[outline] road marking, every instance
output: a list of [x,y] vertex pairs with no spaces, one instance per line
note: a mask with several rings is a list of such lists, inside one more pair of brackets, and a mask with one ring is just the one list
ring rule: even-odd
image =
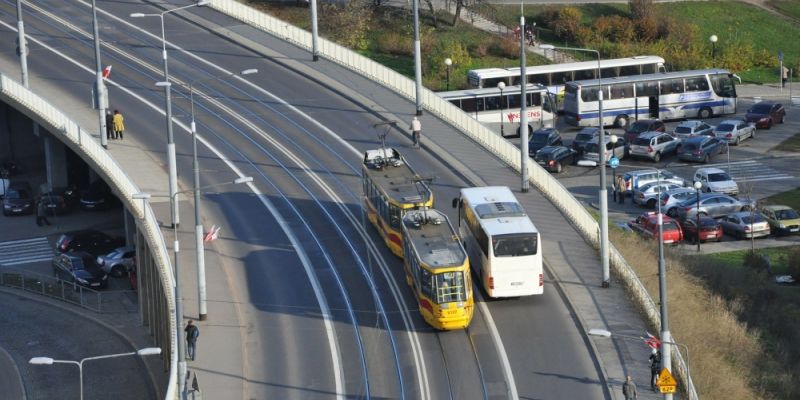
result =
[[43,261],[48,261],[52,259],[54,255],[54,251],[46,237],[41,237],[37,238],[0,242],[0,265],[8,266]]

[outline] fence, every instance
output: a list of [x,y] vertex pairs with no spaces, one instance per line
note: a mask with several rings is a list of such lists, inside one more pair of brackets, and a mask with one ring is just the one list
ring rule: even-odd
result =
[[[484,126],[458,108],[442,99],[431,90],[423,88],[421,94],[421,104],[427,111],[445,121],[516,170],[521,171],[521,153],[519,149]],[[362,75],[412,101],[416,101],[416,87],[414,81],[384,66],[324,38],[317,39],[318,55]],[[554,178],[536,163],[529,163],[530,182],[568,217],[584,238],[599,249],[599,225],[582,205]],[[310,33],[234,0],[211,0],[209,6],[245,23],[310,51],[312,47],[312,37]],[[653,325],[660,326],[660,317],[658,309],[644,286],[614,246],[610,245],[610,264],[623,280]],[[677,350],[673,354],[674,367],[684,382],[688,382],[687,389],[690,398],[697,398],[695,390],[687,376],[685,361]]]

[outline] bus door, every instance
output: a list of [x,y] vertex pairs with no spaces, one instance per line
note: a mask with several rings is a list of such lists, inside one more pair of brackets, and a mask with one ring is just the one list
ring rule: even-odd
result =
[[648,111],[649,109],[650,118],[659,119],[659,96],[649,96],[649,106]]

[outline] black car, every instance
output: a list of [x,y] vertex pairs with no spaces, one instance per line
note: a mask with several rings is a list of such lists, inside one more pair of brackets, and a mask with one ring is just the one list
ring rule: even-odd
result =
[[600,130],[596,127],[585,127],[578,131],[575,138],[571,144],[571,148],[580,154],[584,152],[587,144],[595,138],[599,137]]
[[39,197],[38,201],[43,203],[45,207],[46,213],[51,216],[58,216],[67,214],[71,211],[68,205],[63,196],[53,193],[45,193]]
[[529,155],[535,155],[537,151],[546,146],[562,146],[562,139],[557,129],[553,128],[540,128],[532,133],[529,140]]
[[726,150],[727,143],[715,137],[700,136],[687,139],[683,141],[678,151],[678,155],[681,160],[707,163],[711,161],[712,158]]
[[61,235],[56,243],[56,251],[60,253],[75,251],[85,251],[95,256],[104,255],[117,248],[125,245],[124,238],[114,238],[100,231],[88,229],[90,230],[80,230],[67,232]]
[[7,216],[12,215],[32,214],[35,210],[35,206],[33,197],[31,187],[26,181],[18,181],[17,182],[13,182],[6,188],[6,192],[3,201],[3,214]]
[[546,146],[538,151],[535,155],[534,160],[544,168],[551,172],[558,173],[562,171],[565,165],[575,164],[578,159],[578,152],[565,146]]
[[108,274],[103,271],[94,261],[94,256],[85,252],[72,252],[54,256],[52,263],[55,276],[61,280],[70,281],[76,285],[96,289],[106,288],[108,281]]
[[90,210],[102,210],[110,208],[118,204],[119,200],[115,196],[106,182],[100,179],[91,184],[88,190],[81,195],[80,202],[81,209]]

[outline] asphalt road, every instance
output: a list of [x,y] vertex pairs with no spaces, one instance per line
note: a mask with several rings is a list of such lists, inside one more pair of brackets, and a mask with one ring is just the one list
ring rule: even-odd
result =
[[[273,60],[232,43],[176,15],[167,16],[167,40],[183,50],[169,50],[175,119],[186,122],[189,109],[187,90],[178,86],[231,71],[258,68],[260,72],[246,79],[207,80],[195,85],[197,129],[206,142],[200,149],[203,187],[235,179],[233,168],[255,177],[255,193],[239,189],[221,189],[205,199],[204,218],[228,221],[225,234],[235,239],[218,248],[239,306],[244,348],[243,395],[249,398],[328,398],[335,394],[352,397],[441,399],[505,398],[509,390],[488,317],[494,321],[505,346],[520,398],[602,398],[604,391],[591,354],[563,298],[553,289],[540,297],[487,303],[490,316],[479,310],[469,330],[443,333],[432,331],[418,315],[414,299],[405,284],[400,261],[392,256],[363,218],[360,208],[360,156],[364,150],[377,147],[376,115],[325,86],[277,65]],[[162,10],[144,3],[99,1],[104,64],[112,64],[111,108],[123,110],[129,137],[134,136],[164,163],[164,118],[156,110],[163,106],[163,92],[153,85],[162,79],[160,29],[157,18],[132,19],[125,17],[134,12],[156,13]],[[83,35],[92,24],[87,3],[65,6],[62,1],[50,0],[26,6],[26,33],[93,70],[92,42]],[[45,79],[89,102],[92,75],[33,42],[28,62],[32,79]],[[434,191],[446,203],[467,181],[450,167],[426,152],[412,152],[407,158],[423,175],[436,176]],[[14,43],[15,3],[7,1],[0,5],[0,43]],[[189,136],[175,126],[179,176],[190,177]],[[196,13],[222,26],[237,30],[238,23],[201,8]],[[392,135],[386,145],[405,147],[409,143],[400,135]],[[281,51],[285,43],[261,43]],[[1,56],[14,57],[12,50]]]

